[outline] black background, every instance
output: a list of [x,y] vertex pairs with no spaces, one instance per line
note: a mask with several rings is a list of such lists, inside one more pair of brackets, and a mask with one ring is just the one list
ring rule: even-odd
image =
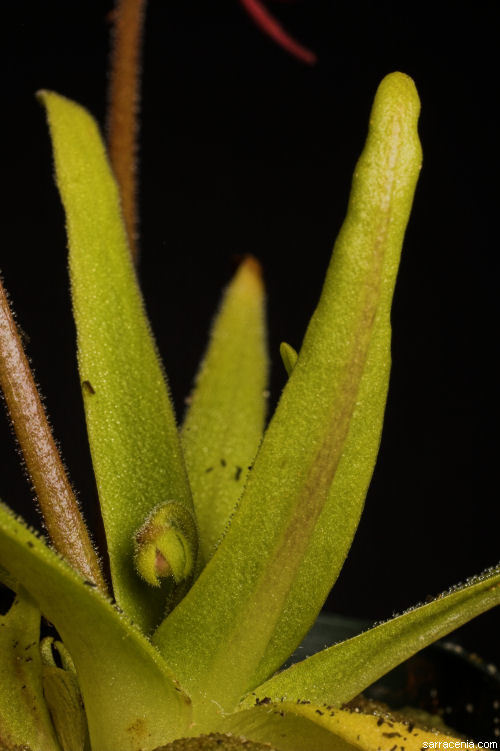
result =
[[[393,311],[394,336],[392,380],[380,457],[352,552],[326,607],[335,612],[380,620],[498,562],[498,514],[496,427],[498,422],[497,375],[494,357],[497,346],[496,199],[494,195],[498,128],[492,109],[497,96],[493,3],[480,3],[461,11],[456,3],[440,2],[425,9],[414,3],[313,0],[269,5],[289,30],[318,53],[320,63],[312,69],[294,60],[259,32],[237,2],[151,0],[146,25],[141,146],[141,281],[179,415],[205,344],[209,323],[239,255],[252,252],[262,261],[267,288],[272,364],[271,404],[275,403],[286,377],[277,352],[283,338],[298,347],[319,293],[332,245],[344,215],[352,171],[364,141],[370,106],[377,84],[386,73],[399,69],[414,77],[422,100],[421,134],[425,160],[406,241]],[[96,525],[97,507],[80,400],[66,267],[64,219],[52,178],[51,155],[43,114],[33,95],[39,87],[51,88],[84,104],[104,122],[110,2],[6,3],[2,47],[3,138],[1,142],[3,195],[1,266],[58,440],[89,519]],[[1,461],[0,496],[33,524],[41,526],[4,415],[0,421]],[[482,616],[458,633],[464,644],[498,662],[498,612]]]

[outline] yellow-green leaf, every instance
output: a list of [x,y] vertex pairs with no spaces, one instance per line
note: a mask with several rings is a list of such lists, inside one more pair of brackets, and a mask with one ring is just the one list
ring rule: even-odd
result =
[[148,750],[185,734],[191,715],[190,701],[161,657],[144,636],[91,583],[86,581],[61,558],[1,505],[0,510],[0,562],[28,592],[44,615],[55,625],[74,662],[88,720],[92,751],[109,751],[116,748],[125,751]]
[[84,751],[87,731],[85,716],[76,677],[69,672],[55,666],[46,666],[43,670],[43,681],[44,695],[63,751]]
[[320,301],[310,323],[298,359],[262,443],[241,500],[224,540],[187,596],[158,629],[154,639],[189,691],[205,692],[227,712],[235,708],[238,698],[271,675],[296,647],[311,626],[341,568],[357,526],[379,446],[390,370],[390,308],[402,243],[420,167],[421,153],[417,132],[419,100],[412,80],[397,72],[383,79],[375,98],[366,146],[356,167],[348,212],[336,244]]
[[[458,737],[432,728],[426,729],[416,726],[413,721],[399,721],[389,715],[379,712],[371,714],[345,709],[338,709],[322,704],[314,704],[304,701],[300,703],[267,703],[250,710],[235,713],[218,722],[221,732],[232,732],[257,741],[266,740],[282,751],[395,751],[395,747],[407,751],[422,751],[424,747],[431,748],[439,746],[424,745],[432,742],[455,743]],[[452,748],[456,746],[441,746],[439,748]]]
[[170,744],[154,750],[157,751],[279,751],[267,743],[256,743],[247,739],[229,734],[212,733],[212,734],[190,738],[179,739]]
[[[60,641],[56,643],[52,637],[46,637],[41,643],[43,693],[60,743],[64,751],[84,751],[88,742],[88,728],[81,695],[73,662],[69,654]],[[57,651],[64,668],[58,667],[53,656],[53,648]]]
[[26,748],[36,751],[61,751],[43,694],[42,679],[42,667],[39,650],[40,610],[26,593],[20,591],[8,613],[0,616],[0,749],[8,751]]
[[211,332],[210,343],[196,380],[196,386],[191,396],[181,435],[199,528],[201,560],[204,564],[210,559],[220,540],[242,490],[262,437],[266,408],[266,395],[268,363],[264,305],[264,291],[259,264],[253,257],[246,257],[225,293]]
[[173,500],[192,510],[192,503],[175,420],[166,382],[147,318],[131,260],[121,213],[118,192],[95,121],[81,106],[54,93],[41,91],[40,96],[46,108],[53,145],[57,182],[66,214],[73,309],[77,329],[78,361],[90,445],[107,540],[114,594],[121,607],[148,632],[158,620],[165,600],[165,593],[151,591],[134,569],[134,536],[154,506]]
[[336,706],[349,701],[383,675],[427,645],[444,636],[473,618],[500,603],[500,571],[498,567],[470,580],[466,585],[443,594],[428,604],[422,605],[348,640],[339,643],[292,666],[257,688],[244,702],[244,707],[266,697],[276,700],[284,698],[288,701],[297,701],[304,696],[314,702],[325,702]]

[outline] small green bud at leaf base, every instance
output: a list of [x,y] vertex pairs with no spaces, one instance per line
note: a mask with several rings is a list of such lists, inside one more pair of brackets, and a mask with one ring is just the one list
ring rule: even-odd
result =
[[155,507],[135,536],[135,559],[137,571],[144,580],[153,586],[157,587],[161,586],[161,579],[167,577],[173,577],[176,585],[188,578],[193,570],[197,552],[197,533],[195,521],[186,507],[176,502],[166,502]]
[[290,376],[294,368],[298,358],[298,354],[294,348],[286,342],[282,342],[280,346],[280,353],[282,360],[284,366],[289,377]]

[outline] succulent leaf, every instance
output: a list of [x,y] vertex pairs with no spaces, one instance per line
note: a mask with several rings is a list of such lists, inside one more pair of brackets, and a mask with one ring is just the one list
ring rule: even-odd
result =
[[91,583],[86,581],[60,557],[19,521],[3,504],[0,508],[0,562],[25,588],[43,613],[56,627],[74,662],[87,715],[92,751],[109,751],[112,747],[123,751],[136,751],[139,747],[147,750],[185,734],[191,715],[190,701],[161,657],[144,636]]
[[250,740],[228,734],[212,733],[212,734],[189,738],[179,739],[167,745],[154,750],[156,751],[279,751],[267,743],[256,743]]
[[0,748],[9,751],[24,748],[40,751],[61,751],[43,693],[42,678],[42,664],[39,650],[40,612],[37,606],[26,593],[20,591],[7,614],[0,616]]
[[341,568],[357,526],[379,446],[390,369],[390,308],[403,238],[421,162],[421,152],[416,128],[420,103],[412,80],[397,72],[383,79],[375,98],[366,146],[356,167],[348,213],[335,246],[321,298],[310,323],[298,359],[262,443],[241,500],[223,542],[186,597],[157,630],[154,641],[190,692],[202,692],[230,712],[240,696],[261,683],[283,663],[311,626]]
[[296,701],[305,696],[313,702],[324,702],[336,706],[349,701],[382,676],[423,648],[487,610],[500,604],[500,567],[473,579],[468,583],[438,597],[431,602],[408,611],[351,639],[341,642],[298,663],[272,678],[253,692],[242,705],[247,706],[266,697],[276,700],[283,697],[288,701]]
[[[81,694],[72,660],[69,654],[61,642],[54,642],[53,637],[47,637],[40,643],[40,650],[42,658],[42,679],[44,696],[60,743],[64,751],[85,751],[88,740],[88,729]],[[58,667],[53,656],[53,648],[57,651],[63,663],[63,668]]]
[[199,528],[201,555],[201,562],[205,563],[210,559],[222,536],[242,490],[262,437],[266,410],[266,395],[268,368],[267,342],[264,307],[264,290],[259,263],[252,257],[247,257],[241,264],[225,293],[211,332],[209,345],[196,380],[196,386],[189,400],[189,406],[182,429],[182,441]]
[[56,666],[43,666],[43,686],[44,694],[57,735],[63,751],[84,751],[88,736],[88,730],[83,706],[76,676]]
[[[424,729],[409,721],[401,721],[379,712],[370,714],[348,709],[337,709],[322,703],[316,704],[305,700],[298,703],[276,702],[267,702],[253,709],[235,713],[221,720],[221,732],[232,732],[256,741],[264,740],[276,745],[281,751],[303,751],[311,749],[320,751],[395,751],[395,746],[410,751],[422,751],[424,744],[432,742],[455,743],[457,738],[433,728]],[[440,748],[454,748],[450,744]]]
[[165,600],[165,592],[152,592],[134,570],[134,535],[152,508],[172,498],[192,512],[192,502],[174,415],[165,378],[147,318],[131,260],[121,214],[118,192],[95,121],[82,107],[52,92],[40,92],[39,96],[46,107],[54,151],[57,184],[66,213],[73,309],[77,329],[78,359],[90,446],[106,533],[114,593],[118,604],[147,632],[158,622]]
[[18,593],[19,586],[15,579],[11,576],[7,570],[0,566],[0,583],[6,587],[14,592]]

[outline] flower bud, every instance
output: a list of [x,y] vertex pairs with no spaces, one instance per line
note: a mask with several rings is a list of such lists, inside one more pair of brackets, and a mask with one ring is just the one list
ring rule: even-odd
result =
[[143,579],[153,586],[160,587],[162,578],[172,577],[177,585],[190,576],[193,570],[197,551],[197,535],[196,524],[190,511],[183,505],[174,501],[168,501],[155,507],[149,515],[144,523],[135,535],[135,563],[138,572]]

